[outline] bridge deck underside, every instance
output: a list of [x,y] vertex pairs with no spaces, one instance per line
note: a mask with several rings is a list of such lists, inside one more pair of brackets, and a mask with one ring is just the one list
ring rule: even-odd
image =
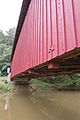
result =
[[[20,77],[25,78],[23,77],[30,78],[45,76],[57,75],[70,74],[80,73],[80,50],[75,50],[77,51],[72,51],[72,52],[56,58],[51,60],[52,61],[47,62],[43,64],[30,69],[25,71],[14,77],[14,78],[18,77],[22,78]],[[51,64],[54,66],[49,66]]]

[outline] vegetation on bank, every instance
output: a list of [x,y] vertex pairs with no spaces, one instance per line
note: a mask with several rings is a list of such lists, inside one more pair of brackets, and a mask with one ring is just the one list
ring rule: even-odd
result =
[[64,75],[60,76],[56,76],[53,83],[54,84],[56,85],[57,89],[62,90],[80,90],[80,76],[76,75]]
[[33,79],[31,82],[32,86],[37,88],[44,89],[48,89],[49,87],[49,89],[64,90],[80,90],[80,76],[78,75],[59,75],[61,76],[57,75],[59,76],[55,76],[51,77],[53,76],[49,77],[46,77],[37,79]]
[[0,81],[0,91],[6,91],[6,92],[15,90],[16,88],[14,84],[6,83],[4,81]]
[[[71,76],[67,75],[62,75],[58,76],[47,77],[41,78],[36,78],[31,80],[29,86],[32,86],[33,89],[44,90],[55,90],[53,89],[58,90],[80,90],[80,76],[78,75],[69,75]],[[2,80],[0,80],[0,90],[3,91],[12,91],[17,89],[17,85],[11,84],[13,83],[7,83],[7,85],[5,81],[2,81],[6,79],[5,78],[4,76]]]
[[32,79],[30,83],[30,84],[33,88],[34,90],[34,88],[39,89],[43,89],[41,90],[46,89],[44,90],[49,89],[50,89],[54,87],[55,86],[51,83],[46,82],[42,80],[38,79],[34,78],[36,79]]

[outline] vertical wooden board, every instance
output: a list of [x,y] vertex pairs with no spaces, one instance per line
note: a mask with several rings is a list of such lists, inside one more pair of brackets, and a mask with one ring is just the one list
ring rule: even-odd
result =
[[35,1],[36,0],[33,0],[34,2],[33,6],[34,4],[34,52],[35,50],[34,55],[34,65],[35,67],[36,55],[35,57],[36,48],[36,44],[35,46],[36,40],[36,12],[35,8],[36,10],[35,6],[36,8]]
[[37,48],[36,43],[37,35],[37,31],[36,18],[36,0],[35,1],[35,34],[34,32],[35,36],[35,67],[36,65],[36,46]]
[[29,40],[28,36],[29,34],[29,30],[28,32],[29,26],[28,15],[27,16],[27,47],[26,45],[27,51],[26,50],[27,54],[27,68],[29,68],[29,56],[28,58],[29,54]]
[[[11,64],[11,69],[12,75],[15,75],[16,73],[15,69],[16,67],[15,60],[16,58],[14,53],[14,57],[13,60]],[[16,53],[16,52],[15,51],[15,53]]]
[[32,7],[32,66],[34,66],[34,5],[33,0],[31,1]]
[[32,45],[31,40],[31,14],[30,15],[31,12],[30,11],[29,9],[29,11],[30,13],[29,13],[29,37],[28,35],[29,39],[29,68],[31,68],[31,43]]
[[[20,66],[22,70],[25,68],[24,64],[25,66],[24,56],[26,55],[22,54],[24,52],[25,53],[24,47],[25,37],[24,29],[25,27],[25,23],[24,21],[24,25],[21,32],[21,37],[20,48],[21,48],[20,50],[21,58],[19,54],[20,64]],[[26,43],[25,42],[25,44],[26,44]],[[23,62],[22,63],[22,61],[23,61]]]
[[[25,53],[26,40],[25,27],[25,21],[24,24],[22,32],[22,38],[21,38],[23,42],[22,44],[21,51],[21,57],[22,55],[21,60],[21,67],[24,72],[25,68],[26,70],[25,59],[26,51]],[[25,46],[24,44],[25,42]],[[25,54],[23,54],[24,52]]]
[[21,43],[20,45],[21,38],[21,34],[19,40],[18,44],[19,46],[16,53],[17,58],[16,65],[16,73],[18,70],[19,74],[21,70],[21,60],[20,56],[21,52]]
[[37,23],[37,11],[38,13],[37,6],[37,2],[39,1],[35,0],[35,6],[36,18],[35,17],[36,22],[35,20],[36,25],[36,29],[35,34],[36,34],[35,45],[36,45],[35,50],[35,54],[36,58],[35,61],[35,65],[37,65],[37,46],[38,48],[37,41],[38,34]]
[[32,58],[31,60],[32,57],[31,52],[32,42],[31,38],[32,34],[30,33],[32,33],[31,28],[32,30],[31,20],[32,22],[31,15],[31,5],[30,3],[29,10],[29,47],[30,53],[29,54],[30,58],[29,56],[30,60],[29,58],[29,64],[30,64],[29,68],[33,67],[32,66],[31,64],[32,64],[31,62]]
[[[26,16],[24,24],[24,31],[23,29],[24,36],[23,47],[24,49],[22,54],[25,53],[23,57],[23,59],[22,57],[24,64],[23,62],[24,69],[28,69],[27,63],[28,65],[27,54],[27,40],[28,42],[27,33],[27,28],[26,30],[27,26],[27,16]],[[25,43],[25,44],[24,45],[24,43]]]
[[43,7],[44,3],[44,0],[42,0],[41,4],[42,14],[42,64],[44,61],[44,36],[43,38],[44,34],[44,19],[43,21],[44,14],[44,10],[43,12],[44,8],[44,5]]
[[38,13],[37,15],[38,9],[38,1],[36,0],[36,66],[38,63],[37,55],[38,51],[37,52],[38,49]]
[[[25,37],[25,23],[24,21],[24,25],[22,29],[22,35],[20,36],[22,36],[21,40],[22,38],[21,42],[22,40],[21,44],[21,57],[22,55],[21,60],[21,68],[25,70],[25,56],[26,55],[22,54],[24,52],[25,54],[25,51],[24,46],[25,48],[24,43],[26,44]],[[24,32],[24,36],[23,34]],[[23,61],[23,62],[22,63],[22,61]]]
[[46,28],[47,24],[47,19],[46,14],[47,16],[47,11],[46,7],[47,1],[45,0],[43,0],[44,4],[43,2],[43,9],[44,7],[43,12],[44,12],[43,17],[43,21],[44,25],[43,30],[43,35],[44,47],[44,62],[47,61],[48,57],[48,51],[47,44],[48,46],[47,37],[47,29],[46,31],[47,27]]
[[[22,30],[20,35],[20,39],[18,43],[18,50],[17,51],[19,51],[18,61],[19,61],[18,69],[19,68],[19,72],[21,72],[24,71],[27,67],[26,67],[27,66],[27,62],[24,61],[28,61],[26,60],[27,57],[26,57],[26,54],[27,54],[28,57],[28,54],[26,53],[26,49],[25,48],[27,48],[27,46],[26,46],[27,44],[26,44],[27,42],[26,42],[26,23],[27,22],[25,17],[24,23],[22,28]],[[24,44],[24,43],[26,43]],[[17,55],[16,56],[17,57]],[[24,53],[24,54],[23,53]],[[18,63],[17,63],[18,64]]]
[[[27,43],[28,41],[27,35],[28,35],[26,27],[27,28],[27,25],[28,23],[27,23],[27,15],[25,19],[25,25],[24,25],[24,36],[25,36],[25,40],[23,44],[24,44],[24,52],[25,54],[24,54],[24,65],[26,62],[25,69],[28,69],[28,57],[27,56],[28,56],[27,50],[28,51],[28,46],[27,45],[29,44]],[[25,43],[25,44],[24,43]]]
[[38,42],[39,34],[38,29],[39,31],[38,26],[39,28],[38,24],[38,21],[39,17],[38,19],[39,9],[39,2],[40,1],[36,0],[36,65],[38,65],[38,44],[39,40]]
[[40,65],[42,62],[42,43],[43,45],[42,37],[42,33],[43,35],[42,30],[42,11],[43,13],[42,8],[42,0],[40,2],[40,42],[39,40],[40,44],[40,57],[39,55],[40,59]]
[[58,36],[58,43],[59,55],[64,54],[65,50],[66,52],[65,47],[65,33],[64,29],[65,31],[64,26],[64,16],[63,12],[64,8],[63,10],[63,4],[62,0],[57,0],[57,24],[58,28],[57,26],[58,32],[57,30],[58,34],[57,32]]
[[27,56],[26,55],[27,59],[27,65],[26,63],[28,69],[29,67],[29,62],[28,64],[29,59],[28,55],[29,57],[29,51],[28,50],[29,48],[28,41],[29,43],[28,39],[28,35],[29,31],[28,30],[29,26],[28,19],[28,13],[27,15],[27,29],[26,34],[27,32],[26,40],[27,38],[27,44],[26,48]]
[[39,21],[38,26],[39,32],[39,36],[38,49],[39,49],[38,56],[38,61],[40,65],[40,61],[41,51],[40,52],[41,48],[40,45],[41,47],[41,41],[40,43],[41,39],[41,0],[39,0],[39,19],[38,17]]
[[30,48],[31,44],[31,12],[29,8],[29,15],[28,22],[29,20],[29,25],[28,32],[29,30],[28,36],[29,48],[29,62],[28,60],[29,64],[29,69],[31,66],[31,57],[30,59],[31,53],[31,46]]
[[[21,69],[22,71],[24,66],[22,66],[23,64],[22,59],[24,55],[25,54],[22,54],[24,50],[23,43],[24,43],[23,34],[23,29],[22,27],[21,36],[20,34],[20,38],[19,47],[21,48],[18,48],[19,54],[19,59],[18,57],[19,63],[19,69],[20,67],[19,71],[21,72]],[[20,57],[20,55],[21,55],[21,56]]]
[[48,44],[47,31],[48,30],[47,27],[47,1],[46,0],[42,0],[41,8],[42,10],[42,37],[41,35],[42,39],[42,43],[41,41],[42,45],[42,64],[44,61],[45,63],[48,58]]
[[29,30],[28,32],[29,26],[29,19],[28,21],[29,17],[27,13],[27,66],[29,69]]
[[58,37],[57,33],[58,35],[57,30],[58,29],[57,22],[57,4],[56,0],[51,0],[51,17],[52,21],[51,19],[52,24],[51,22],[52,26],[52,29],[51,27],[52,33],[52,46],[51,44],[52,48],[52,58],[56,58],[54,57],[58,56],[58,40],[57,35]]
[[34,0],[33,4],[34,8],[34,20],[32,21],[34,21],[33,34],[33,42],[34,52],[33,56],[34,54],[34,61],[33,59],[34,65],[35,67],[35,23],[36,25],[35,20],[35,0]]
[[34,58],[33,53],[33,16],[34,18],[33,13],[33,4],[31,0],[31,17],[32,15],[31,19],[32,23],[31,32],[31,46],[32,44],[31,49],[31,54],[32,66],[33,68],[33,56]]
[[[11,70],[13,73],[13,75],[15,75],[19,73],[20,71],[19,67],[20,69],[20,62],[16,62],[19,61],[20,56],[20,52],[18,48],[20,47],[17,46],[16,49],[12,63],[12,67]],[[21,36],[19,36],[19,40],[17,45],[19,44],[19,41],[21,41]],[[17,56],[17,57],[16,58],[16,56]]]
[[74,21],[75,23],[74,24],[76,37],[76,41],[77,47],[80,47],[80,0],[73,0],[73,10],[74,14],[73,18],[74,16]]
[[[19,74],[21,69],[18,68],[21,68],[21,64],[20,66],[21,62],[20,54],[21,50],[20,47],[21,47],[20,43],[21,39],[21,35],[19,38],[19,42],[18,43],[19,47],[17,47],[15,55],[16,60],[15,63],[16,67],[15,70],[16,74],[18,70]],[[17,55],[17,59],[16,57]],[[20,49],[20,50],[19,51],[19,49]],[[20,62],[17,62],[18,61]]]
[[34,15],[33,22],[33,57],[34,55],[33,62],[34,67],[35,65],[35,51],[34,53],[35,49],[35,2],[33,0],[33,11]]
[[72,4],[72,0],[63,0],[64,10],[65,26],[66,40],[66,44],[67,52],[74,49],[75,47],[76,49],[76,40],[75,35],[74,24],[73,13]]
[[47,6],[47,28],[46,26],[47,30],[47,35],[48,47],[48,60],[52,59],[51,58],[51,17],[50,8],[51,10],[50,6],[51,8],[50,4],[50,0],[45,0],[47,1],[46,6],[47,4],[46,8]]
[[34,30],[35,37],[34,41],[35,47],[35,57],[34,55],[35,59],[35,67],[36,65],[36,35],[37,37],[36,33],[37,29],[36,31],[36,0],[34,0],[35,4],[35,32]]
[[30,29],[30,69],[33,65],[32,64],[33,59],[32,61],[33,56],[32,52],[33,54],[32,48],[33,50],[33,36],[32,38],[33,34],[33,23],[32,18],[33,20],[32,16],[33,18],[32,11],[32,4],[30,4],[30,24],[31,22]]
[[39,0],[39,65],[40,63],[41,57],[40,59],[41,53],[41,0]]
[[40,26],[40,0],[38,0],[38,1],[37,5],[38,3],[37,7],[38,5],[37,16],[37,23],[38,21],[37,26],[38,34],[37,32],[38,35],[37,42],[38,40],[37,45],[37,62],[39,65],[39,45],[40,43],[39,38]]

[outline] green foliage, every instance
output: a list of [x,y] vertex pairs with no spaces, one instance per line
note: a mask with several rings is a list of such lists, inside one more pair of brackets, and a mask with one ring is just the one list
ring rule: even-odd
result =
[[80,90],[80,76],[76,74],[77,75],[61,75],[44,77],[37,79],[33,79],[31,82],[32,86],[35,87],[43,89],[50,88],[54,88],[60,90]]
[[64,81],[67,86],[80,86],[80,76],[76,75],[72,75],[68,77],[69,78],[64,80],[66,81]]
[[7,84],[2,81],[0,81],[0,90],[9,91],[15,90],[15,85],[11,84],[7,83],[9,84]]
[[9,30],[5,32],[5,35],[1,29],[0,32],[0,70],[1,70],[3,66],[9,64],[10,63],[11,55],[12,47],[14,39],[15,33],[15,28],[10,28]]
[[61,75],[59,76],[55,76],[54,81],[53,79],[53,84],[54,84],[56,88],[61,89],[69,89],[67,88],[72,89],[74,90],[75,89],[80,89],[80,76],[76,75]]
[[2,44],[4,40],[5,36],[2,30],[0,30],[0,44]]
[[4,45],[6,42],[6,45],[12,46],[13,44],[13,42],[15,34],[15,28],[11,28],[7,31],[6,32],[5,38],[4,41]]
[[32,79],[31,84],[33,87],[33,88],[37,88],[40,89],[38,88],[42,89],[46,89],[54,87],[53,86],[53,84],[45,82],[41,80],[37,79]]
[[9,63],[10,61],[11,54],[12,46],[4,45],[6,44],[1,44],[0,47],[0,52],[1,50],[0,55],[0,63],[5,63],[3,62]]

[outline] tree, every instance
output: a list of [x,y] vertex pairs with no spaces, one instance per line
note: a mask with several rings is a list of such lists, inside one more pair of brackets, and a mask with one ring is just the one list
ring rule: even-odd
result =
[[10,28],[9,30],[5,32],[5,35],[1,29],[0,32],[0,71],[1,69],[4,65],[10,64],[11,55],[12,47],[15,35],[15,28]]
[[11,45],[12,47],[13,43],[15,34],[15,28],[10,28],[7,32],[6,30],[5,42],[7,45]]
[[0,44],[2,44],[4,40],[5,36],[2,30],[0,30]]

